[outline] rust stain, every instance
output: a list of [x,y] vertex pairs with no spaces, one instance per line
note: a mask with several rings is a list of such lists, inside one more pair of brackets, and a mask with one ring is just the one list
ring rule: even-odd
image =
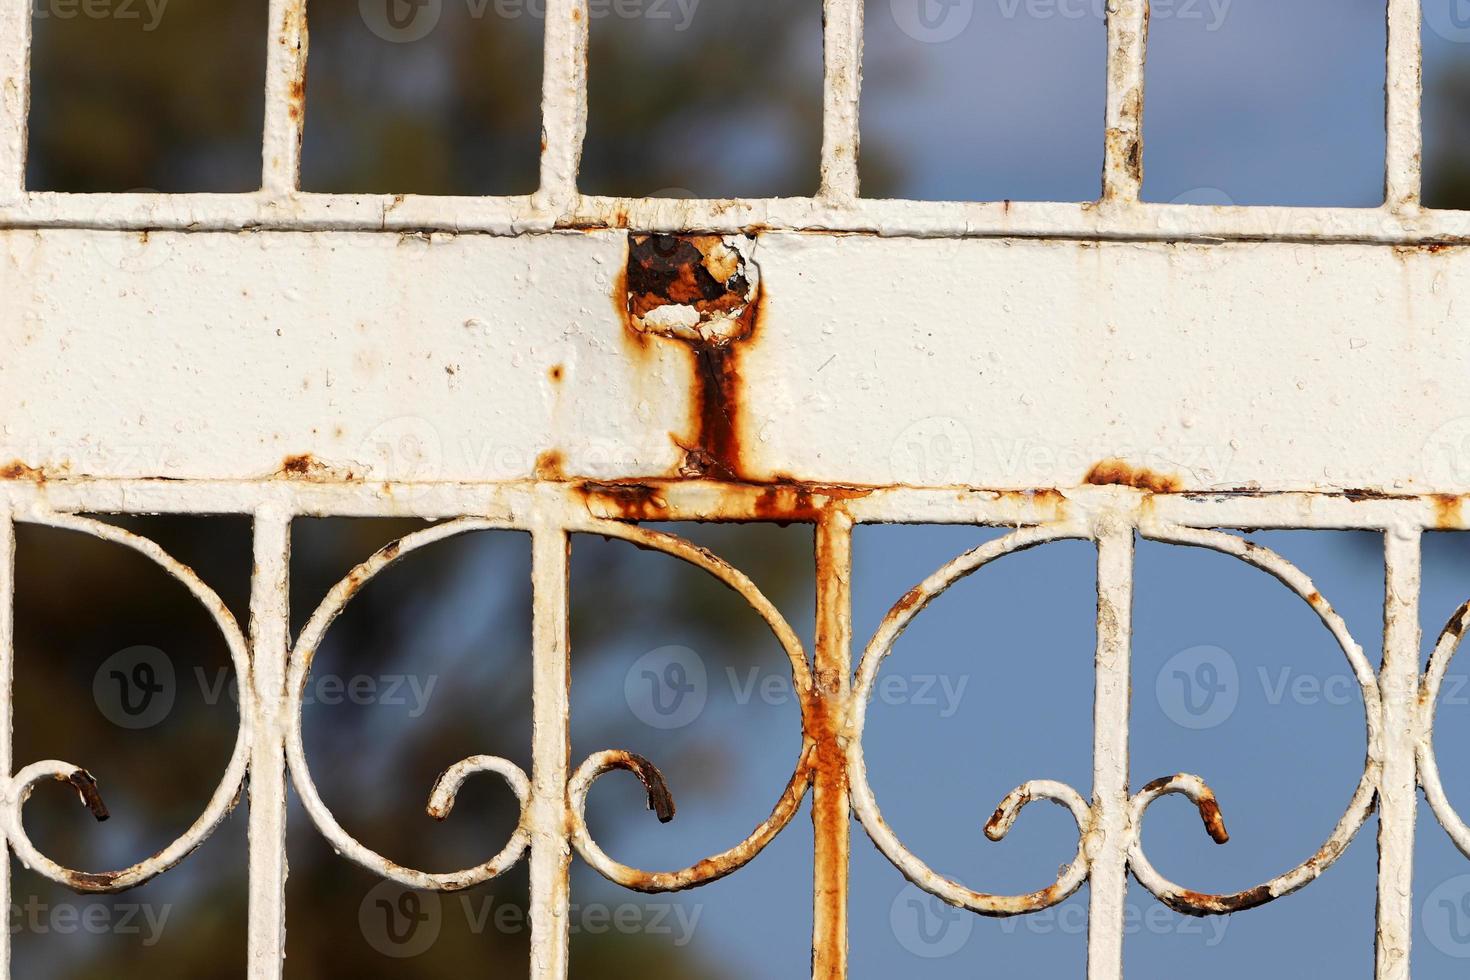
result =
[[556,364],[549,370],[548,375],[551,381],[558,384],[561,383],[564,377],[565,370],[563,364]]
[[334,481],[339,480],[350,480],[354,478],[351,472],[332,467],[308,453],[287,455],[276,473],[278,477],[289,479]]
[[588,481],[580,484],[575,488],[590,512],[601,515],[608,515],[620,520],[643,521],[658,520],[667,517],[667,502],[652,484],[637,482],[600,482]]
[[926,599],[926,594],[922,587],[916,586],[907,592],[894,606],[894,613],[906,613],[922,603]]
[[[739,483],[709,486],[716,497],[712,505],[702,494],[698,499],[699,520],[714,522],[768,521],[782,524],[818,522],[828,510],[848,500],[859,499],[872,493],[871,489],[807,483],[785,479],[769,483]],[[629,480],[608,481],[583,480],[572,487],[592,516],[623,521],[661,521],[685,518],[677,516],[668,499],[668,493],[677,491],[683,480]]]
[[1368,488],[1354,488],[1340,491],[1341,496],[1352,502],[1359,503],[1369,501],[1406,500],[1414,499],[1411,495],[1399,494],[1393,494],[1380,490]]
[[1462,496],[1447,494],[1438,494],[1431,497],[1435,510],[1435,526],[1440,529],[1454,529],[1459,527],[1462,521],[1461,512]]
[[535,465],[535,473],[537,480],[560,481],[565,479],[565,459],[563,453],[555,448],[538,454]]
[[1182,489],[1182,482],[1176,475],[1162,474],[1146,468],[1136,468],[1119,459],[1102,460],[1093,467],[1084,479],[1087,484],[1097,486],[1126,486],[1152,493],[1176,493]]
[[291,81],[288,92],[288,113],[291,120],[299,122],[304,114],[305,83],[303,78],[299,77]]
[[46,475],[44,469],[32,467],[19,460],[14,460],[0,467],[0,480],[30,480],[39,484],[46,482]]
[[723,237],[711,235],[629,235],[628,260],[618,281],[614,299],[636,353],[647,354],[652,343],[674,341],[688,349],[692,365],[691,435],[673,438],[685,454],[679,470],[681,476],[741,480],[746,468],[742,465],[740,356],[757,330],[762,293],[754,263]]
[[1274,897],[1268,886],[1262,885],[1244,892],[1231,895],[1212,895],[1186,890],[1164,897],[1163,901],[1173,909],[1183,914],[1197,916],[1216,914],[1226,914],[1248,910],[1270,902]]
[[1395,256],[1401,259],[1423,254],[1436,255],[1461,251],[1466,247],[1463,240],[1458,239],[1451,241],[1447,241],[1413,244],[1394,245],[1392,252]]

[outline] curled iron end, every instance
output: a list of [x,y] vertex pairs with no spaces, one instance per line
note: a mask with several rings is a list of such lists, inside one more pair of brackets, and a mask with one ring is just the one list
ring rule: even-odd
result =
[[655,812],[660,823],[669,823],[675,816],[675,804],[664,777],[658,768],[646,758],[633,753],[624,752],[618,754],[615,764],[615,768],[621,768],[633,773],[643,785],[647,793],[649,809]]
[[65,777],[58,777],[59,781],[67,782],[77,791],[82,802],[98,822],[109,820],[110,814],[100,794],[97,782],[91,774],[83,769],[76,769]]
[[1230,841],[1230,836],[1227,830],[1217,801],[1213,795],[1207,790],[1208,795],[1202,795],[1197,804],[1199,811],[1207,832],[1216,843],[1222,845]]
[[1028,787],[1023,786],[1009,794],[999,805],[984,827],[984,835],[993,842],[998,842],[1004,839],[1013,826],[1022,808],[1032,800]]
[[452,766],[437,777],[430,793],[430,797],[425,810],[432,819],[442,822],[447,819],[454,807],[459,786],[463,780],[463,776],[456,773]]
[[1159,797],[1172,794],[1183,795],[1196,805],[1207,832],[1216,843],[1223,845],[1230,840],[1216,796],[1210,788],[1200,777],[1185,773],[1154,780],[1145,786],[1137,799],[1144,807]]

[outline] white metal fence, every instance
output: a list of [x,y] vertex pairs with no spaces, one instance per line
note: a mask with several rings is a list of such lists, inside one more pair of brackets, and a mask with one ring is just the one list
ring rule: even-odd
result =
[[[29,2],[2,0],[0,15],[0,327],[8,349],[0,370],[0,766],[11,772],[0,816],[10,847],[32,871],[81,891],[122,891],[168,870],[209,836],[249,783],[251,978],[282,975],[287,779],[293,780],[318,831],[346,858],[412,888],[465,889],[530,861],[533,977],[566,976],[572,851],[614,882],[650,893],[692,888],[738,870],[785,828],[810,790],[815,827],[813,976],[844,977],[850,812],[904,875],[949,903],[986,915],[1027,915],[1089,886],[1089,977],[1121,977],[1127,874],[1172,908],[1204,916],[1248,910],[1307,886],[1343,853],[1375,808],[1380,816],[1377,977],[1408,977],[1416,801],[1420,785],[1457,846],[1470,855],[1470,831],[1444,798],[1431,737],[1437,689],[1470,615],[1457,613],[1421,674],[1418,605],[1422,532],[1467,529],[1470,425],[1458,403],[1469,356],[1452,311],[1470,307],[1469,215],[1420,208],[1419,4],[1389,0],[1387,200],[1379,209],[1202,208],[1140,203],[1146,6],[1108,2],[1107,140],[1101,199],[1091,204],[927,203],[860,199],[857,166],[862,14],[857,0],[828,0],[822,189],[814,199],[750,201],[606,200],[578,195],[577,172],[586,113],[586,2],[547,0],[542,187],[531,197],[459,199],[302,194],[298,182],[307,42],[301,0],[272,0],[262,191],[239,195],[75,195],[24,189]],[[1136,536],[1226,553],[1278,579],[1314,610],[1341,647],[1366,702],[1364,773],[1331,837],[1299,866],[1238,895],[1199,894],[1158,874],[1139,843],[1145,810],[1163,794],[1188,796],[1217,842],[1228,836],[1207,776],[1132,773],[1128,764],[1132,558]],[[1051,885],[1025,896],[993,896],[935,874],[885,824],[863,767],[864,709],[895,638],[935,596],[985,563],[1065,537],[1097,542],[1098,582],[1094,780],[1091,790],[1037,780],[1007,796],[985,830],[998,840],[1034,799],[1066,806],[1079,826],[1078,854]],[[404,554],[457,534],[490,527],[529,531],[534,544],[534,742],[531,772],[489,756],[453,764],[430,793],[428,812],[442,818],[471,774],[496,773],[521,799],[521,826],[491,861],[440,875],[398,866],[352,839],[317,795],[301,739],[301,699],[320,640],[357,589]],[[216,620],[242,684],[237,748],[204,814],[177,842],[135,867],[103,874],[62,868],[30,843],[21,809],[34,787],[56,779],[103,807],[82,762],[12,760],[9,725],[15,523],[72,529],[139,551],[187,586]],[[569,760],[567,570],[570,541],[587,532],[630,540],[701,568],[738,592],[767,622],[789,658],[805,735],[789,784],[770,814],[740,845],[684,870],[651,872],[619,865],[590,838],[582,813],[591,782],[618,768],[642,779],[659,819],[672,817],[673,799],[654,763],[617,750]],[[1013,526],[1014,532],[949,563],[898,601],[859,657],[853,658],[849,593],[853,526],[883,521]],[[818,632],[811,652],[742,572],[680,538],[641,526],[650,520],[803,521],[817,526]],[[1387,570],[1384,664],[1376,671],[1329,602],[1296,567],[1230,529],[1349,528],[1381,531]],[[203,581],[148,540],[81,515],[91,513],[248,514],[256,521],[251,619],[242,627]],[[341,579],[293,641],[286,606],[292,518],[307,515],[423,517],[443,521],[389,546]]]

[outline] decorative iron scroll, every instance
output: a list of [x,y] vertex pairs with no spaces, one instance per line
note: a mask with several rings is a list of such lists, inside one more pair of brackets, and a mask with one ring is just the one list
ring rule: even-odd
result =
[[[1341,857],[1375,809],[1406,803],[1395,783],[1406,762],[1452,841],[1470,857],[1470,828],[1446,799],[1432,737],[1436,704],[1449,665],[1470,623],[1470,602],[1450,618],[1422,675],[1418,672],[1417,629],[1405,617],[1417,608],[1419,536],[1444,508],[1419,501],[1368,501],[1360,511],[1306,497],[1265,503],[1156,495],[1127,488],[1094,488],[1072,494],[924,496],[922,491],[894,491],[876,502],[845,496],[803,500],[803,517],[818,525],[818,640],[814,660],[780,612],[742,571],[678,535],[595,513],[586,500],[559,484],[541,484],[493,516],[452,517],[388,544],[337,582],[314,611],[286,658],[279,698],[262,699],[260,636],[248,638],[219,598],[196,574],[148,539],[105,522],[53,509],[41,501],[0,514],[0,655],[13,658],[14,525],[28,522],[87,535],[132,549],[184,584],[212,617],[230,653],[240,691],[238,731],[231,759],[205,810],[185,833],[154,856],[121,871],[89,872],[64,867],[40,852],[24,828],[23,806],[37,786],[65,782],[101,820],[107,813],[93,776],[79,764],[48,759],[21,766],[4,786],[0,820],[10,846],[27,868],[80,892],[118,892],[143,884],[177,864],[208,838],[245,791],[248,768],[278,752],[314,826],[342,856],[403,887],[446,892],[470,888],[497,877],[529,854],[545,908],[564,900],[572,851],[614,884],[647,893],[697,888],[742,869],[787,827],[807,795],[837,792],[881,853],[912,883],[953,906],[994,917],[1032,914],[1063,902],[1091,879],[1095,903],[1102,883],[1129,873],[1166,906],[1189,915],[1229,914],[1260,906],[1306,887]],[[1146,810],[1163,795],[1183,795],[1198,808],[1206,833],[1220,845],[1230,840],[1220,802],[1203,776],[1181,773],[1109,792],[1099,789],[1114,760],[1097,759],[1093,796],[1052,779],[1029,780],[1003,798],[983,829],[988,839],[1001,841],[1031,802],[1047,801],[1068,810],[1078,830],[1077,852],[1049,884],[1023,895],[990,894],[945,876],[920,859],[885,820],[869,780],[863,741],[868,705],[898,638],[931,603],[958,582],[1003,557],[1066,539],[1095,541],[1099,556],[1099,655],[1095,666],[1101,726],[1126,726],[1133,539],[1218,551],[1272,576],[1310,606],[1341,649],[1363,694],[1365,725],[1365,766],[1342,816],[1322,846],[1298,865],[1254,887],[1226,895],[1196,892],[1162,875],[1146,855],[1141,838]],[[463,534],[496,530],[528,531],[533,539],[538,714],[536,766],[530,774],[504,758],[477,754],[448,766],[429,792],[427,815],[444,820],[466,779],[485,772],[500,777],[519,801],[520,820],[501,850],[479,865],[443,873],[406,868],[367,847],[345,830],[317,791],[303,742],[302,708],[315,657],[336,617],[368,582],[403,556]],[[681,869],[653,872],[624,865],[604,851],[589,831],[585,811],[591,787],[604,775],[619,769],[640,780],[658,820],[674,820],[676,798],[654,761],[622,750],[601,750],[544,785],[546,723],[566,731],[565,593],[569,548],[581,533],[621,540],[699,568],[726,586],[761,616],[786,656],[801,710],[801,742],[790,778],[768,817],[733,847]],[[1355,526],[1382,529],[1390,583],[1384,667],[1376,671],[1342,618],[1303,572],[1280,555],[1236,533],[1207,527]],[[925,515],[941,523],[1009,526],[1013,529],[953,559],[901,597],[889,610],[852,669],[850,630],[851,535],[854,525]],[[847,845],[814,806],[817,834],[817,928],[844,927],[843,908],[827,899],[834,881],[845,890]],[[705,496],[651,495],[642,519],[698,519]],[[275,500],[261,503],[256,528],[278,529],[282,564],[289,554],[289,520]],[[552,960],[534,960],[536,976],[557,976],[555,932],[532,915]],[[252,864],[283,852],[284,841],[251,837]],[[1407,691],[1388,686],[1390,675],[1414,678]],[[821,975],[842,976],[840,955],[827,966]],[[266,613],[253,603],[252,626]]]

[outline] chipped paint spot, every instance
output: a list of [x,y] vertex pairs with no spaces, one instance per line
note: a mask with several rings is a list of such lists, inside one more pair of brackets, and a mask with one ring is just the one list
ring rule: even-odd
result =
[[692,359],[691,436],[671,436],[684,453],[680,476],[742,480],[739,354],[756,332],[762,293],[758,269],[750,254],[754,242],[741,237],[650,235],[629,235],[628,259],[615,299],[638,351],[647,352],[649,342],[676,341],[688,348]]
[[285,457],[276,475],[288,479],[331,481],[348,481],[354,478],[352,472],[328,465],[309,453],[289,455]]

